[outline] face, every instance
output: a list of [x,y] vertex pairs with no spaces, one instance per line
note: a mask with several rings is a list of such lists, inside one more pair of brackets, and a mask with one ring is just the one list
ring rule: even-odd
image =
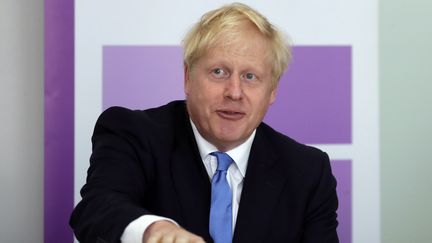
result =
[[185,90],[189,115],[203,137],[222,151],[227,151],[241,144],[247,139],[262,120],[268,108],[275,101],[275,92],[271,84],[272,76],[268,49],[266,40],[252,26],[247,26],[241,30],[241,35],[229,41],[224,40],[210,49],[189,68],[185,67]]

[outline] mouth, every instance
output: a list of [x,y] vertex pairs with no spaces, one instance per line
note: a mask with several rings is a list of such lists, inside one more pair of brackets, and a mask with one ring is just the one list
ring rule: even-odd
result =
[[234,120],[233,121],[242,119],[245,115],[245,113],[240,111],[231,110],[225,109],[220,109],[222,110],[218,110],[215,112],[219,115],[218,116],[224,119],[230,120]]

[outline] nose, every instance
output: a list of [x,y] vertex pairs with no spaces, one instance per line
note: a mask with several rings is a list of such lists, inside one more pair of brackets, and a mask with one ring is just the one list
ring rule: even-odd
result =
[[241,81],[239,75],[231,75],[230,77],[225,84],[224,96],[229,99],[234,100],[241,100],[243,95]]

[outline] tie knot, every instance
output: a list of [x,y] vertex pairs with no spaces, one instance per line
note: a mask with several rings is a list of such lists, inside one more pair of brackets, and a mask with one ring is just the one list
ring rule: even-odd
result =
[[230,165],[233,161],[231,157],[227,154],[223,152],[212,152],[211,155],[213,155],[217,157],[218,165],[216,170],[227,171]]

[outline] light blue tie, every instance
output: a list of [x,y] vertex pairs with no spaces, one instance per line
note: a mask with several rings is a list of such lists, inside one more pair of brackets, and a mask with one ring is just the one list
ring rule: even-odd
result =
[[217,169],[212,179],[211,205],[210,214],[210,218],[209,225],[210,233],[215,243],[232,243],[232,193],[226,178],[228,168],[233,161],[230,156],[225,153],[221,152],[214,152],[210,154],[217,157],[218,163]]

